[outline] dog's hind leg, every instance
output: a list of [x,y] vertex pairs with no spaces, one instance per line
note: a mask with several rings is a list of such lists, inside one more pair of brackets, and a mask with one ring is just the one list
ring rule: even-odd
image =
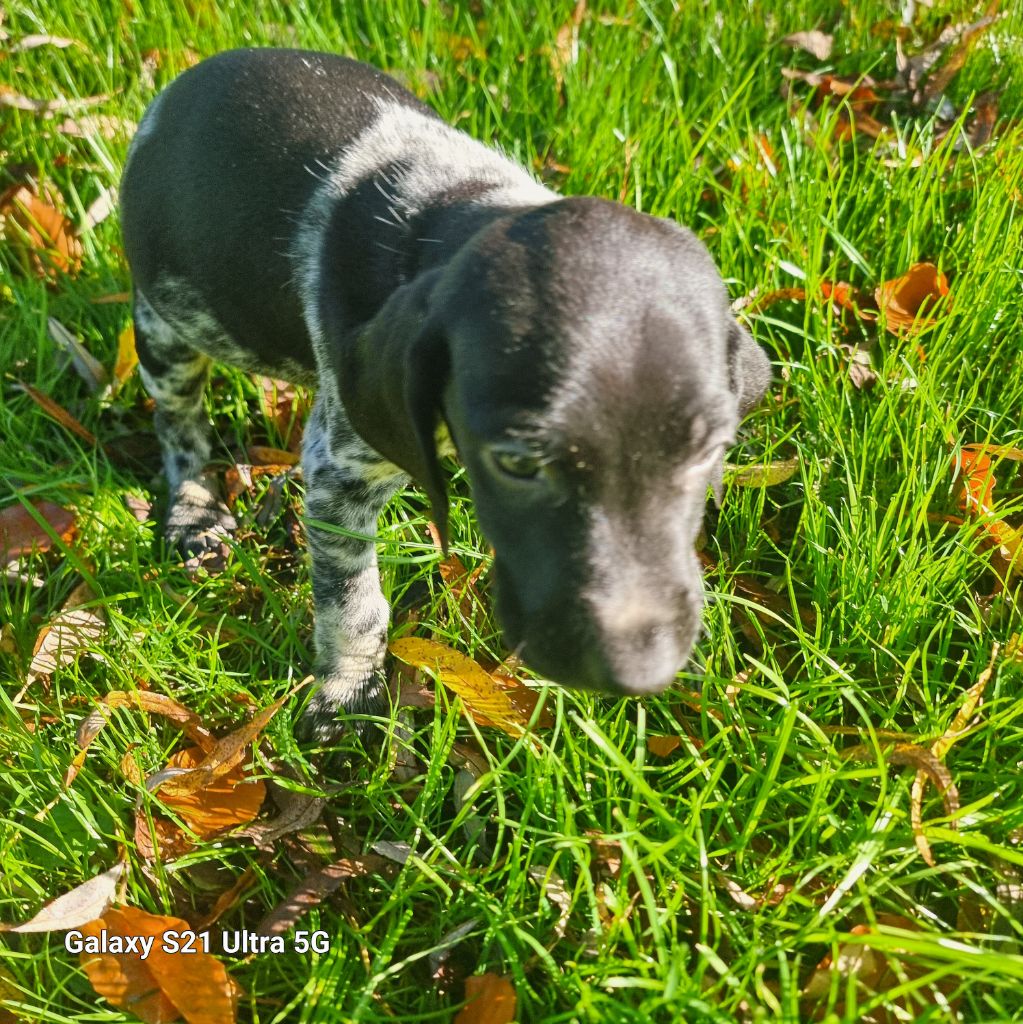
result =
[[169,504],[164,530],[165,538],[184,555],[190,565],[221,562],[226,554],[224,542],[235,528],[234,518],[220,498],[215,479],[204,471],[211,454],[211,426],[205,411],[203,398],[211,364],[210,358],[182,340],[171,325],[156,312],[143,294],[136,289],[134,304],[136,343],[143,382],[156,404],[155,426],[161,444],[169,495]]
[[338,712],[353,714],[381,713],[387,710],[383,664],[386,649],[389,608],[380,586],[375,543],[378,514],[397,489],[408,477],[365,445],[345,420],[337,394],[327,395],[329,385],[321,389],[304,433],[302,461],[306,492],[307,538],[313,561],[312,581],[315,605],[316,689],[303,716],[302,731],[324,744],[335,738],[342,728]]

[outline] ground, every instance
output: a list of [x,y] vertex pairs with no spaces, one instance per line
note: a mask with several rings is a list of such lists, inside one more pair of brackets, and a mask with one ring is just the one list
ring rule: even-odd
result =
[[[475,1006],[507,1005],[520,1021],[1006,1021],[1023,1018],[1023,657],[1020,652],[1023,252],[1023,13],[1016,4],[810,0],[566,3],[253,3],[13,0],[0,27],[0,143],[5,168],[0,290],[0,490],[7,560],[16,556],[13,516],[30,503],[52,528],[0,581],[0,922],[27,921],[48,901],[105,872],[122,916],[144,910],[235,935],[277,913],[289,946],[223,955],[238,1005],[202,1020],[451,1020],[480,975],[497,976]],[[719,261],[738,315],[773,358],[774,388],[740,432],[720,511],[709,505],[703,556],[711,599],[696,659],[670,693],[638,703],[545,689],[517,670],[543,703],[525,736],[476,722],[441,684],[406,684],[402,717],[382,755],[351,734],[334,757],[297,745],[290,730],[310,664],[311,606],[293,470],[278,450],[293,446],[303,397],[223,369],[211,394],[219,469],[238,493],[239,541],[223,574],[191,573],[157,542],[162,486],[144,390],[126,365],[106,384],[66,353],[61,327],[110,375],[130,316],[113,193],[134,123],[159,88],[196,59],[231,46],[268,44],[333,49],[388,69],[466,132],[499,146],[565,194],[598,194],[692,226]],[[412,490],[395,501],[379,524],[385,588],[396,607],[393,636],[431,638],[491,669],[503,656],[487,593],[487,555],[464,480],[453,481],[452,547],[476,587],[430,541],[425,501]],[[143,781],[192,743],[211,744],[287,697],[235,772],[273,785],[260,822],[290,793],[312,820],[276,838],[202,833],[166,784],[154,795]],[[0,1020],[136,1020],[97,994],[60,931],[0,936]],[[110,692],[127,694],[75,768],[76,731]],[[327,935],[326,949],[296,947],[290,927]],[[303,886],[312,908],[299,919],[281,900]],[[193,711],[186,743],[163,698]],[[79,637],[54,656],[54,637]]]

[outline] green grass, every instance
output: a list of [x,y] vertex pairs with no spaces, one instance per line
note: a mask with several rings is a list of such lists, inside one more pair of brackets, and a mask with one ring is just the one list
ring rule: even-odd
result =
[[[59,318],[109,368],[128,308],[91,300],[128,287],[115,214],[86,234],[82,273],[48,284],[18,270],[11,248],[0,249],[0,504],[43,497],[79,510],[80,538],[21,567],[43,585],[0,579],[0,921],[15,921],[112,864],[127,845],[127,903],[196,920],[247,867],[257,884],[215,927],[253,927],[313,865],[383,841],[409,844],[413,855],[389,877],[354,878],[306,918],[332,936],[330,953],[230,960],[245,1021],[450,1021],[467,973],[499,972],[513,979],[520,1021],[1023,1020],[1023,698],[1023,661],[1004,652],[1020,624],[1019,579],[1000,589],[982,524],[944,525],[935,517],[958,514],[953,446],[982,441],[1022,447],[1023,213],[1023,15],[1017,5],[981,40],[947,92],[959,111],[988,89],[1001,94],[995,141],[977,151],[938,138],[932,114],[897,108],[899,149],[832,139],[837,106],[812,107],[801,85],[783,100],[781,67],[819,65],[777,43],[787,33],[820,25],[835,33],[834,70],[889,79],[897,70],[891,5],[814,0],[686,3],[608,1],[580,24],[578,62],[565,68],[560,98],[548,54],[573,4],[339,3],[14,0],[6,5],[7,44],[38,31],[71,36],[81,45],[9,53],[0,64],[0,84],[32,97],[112,95],[92,111],[137,120],[147,102],[191,57],[242,44],[292,44],[346,52],[433,90],[428,98],[444,116],[530,165],[553,167],[562,192],[604,195],[691,225],[711,247],[734,297],[802,284],[812,299],[772,304],[750,320],[777,367],[772,399],[751,416],[730,461],[749,465],[798,454],[800,473],[773,488],[732,488],[708,525],[708,633],[678,691],[638,704],[549,690],[555,725],[534,746],[470,724],[450,701],[412,715],[406,740],[424,765],[410,784],[346,740],[353,767],[325,775],[291,739],[289,710],[271,725],[258,764],[270,776],[288,766],[310,791],[329,790],[327,821],[263,854],[239,839],[207,843],[175,863],[146,865],[132,845],[134,804],[152,800],[118,768],[126,749],[153,772],[181,742],[160,720],[118,711],[69,790],[60,781],[76,750],[75,729],[98,695],[142,685],[172,695],[221,731],[244,718],[243,696],[266,706],[309,669],[312,602],[306,565],[284,551],[285,529],[246,518],[236,556],[223,576],[193,582],[124,506],[124,494],[161,498],[139,381],[105,404],[90,395],[47,337],[47,316]],[[500,656],[496,626],[485,608],[465,627],[434,580],[422,498],[411,492],[393,504],[379,525],[385,588],[395,601],[415,593],[420,627],[473,654]],[[75,138],[56,131],[62,120],[0,106],[0,143],[8,169],[25,163],[63,193],[73,220],[119,175],[127,139]],[[58,935],[2,936],[0,957],[18,1021],[133,1020],[98,999]],[[845,280],[868,291],[920,260],[936,261],[950,278],[954,310],[912,340],[876,331],[813,299],[822,280]],[[918,855],[909,816],[913,771],[888,761],[886,732],[926,746],[946,728],[1000,643],[979,716],[945,757],[962,803],[955,831],[932,787],[922,808],[936,866]],[[92,653],[21,692],[36,636],[85,577],[109,623]],[[278,441],[249,378],[225,369],[211,398],[225,462],[249,444]],[[892,969],[875,995],[836,971],[816,1010],[799,996],[822,957],[864,940]],[[470,568],[488,557],[463,482],[455,482],[452,543]],[[126,462],[86,445],[41,412],[15,381],[49,393]],[[918,53],[947,23],[977,17],[967,3],[920,7],[904,48]],[[853,389],[839,344],[874,339],[875,388]],[[1011,461],[996,465],[998,514],[1023,523],[1023,479]],[[460,806],[454,742],[477,742],[489,767]],[[438,981],[427,959],[448,932],[470,922]],[[776,610],[760,615],[743,576],[781,595]],[[685,737],[675,754],[656,758],[646,746],[658,734]],[[756,162],[758,138],[770,143],[772,168]]]

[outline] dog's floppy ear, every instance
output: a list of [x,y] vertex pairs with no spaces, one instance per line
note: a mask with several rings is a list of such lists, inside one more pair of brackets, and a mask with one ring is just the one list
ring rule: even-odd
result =
[[770,385],[772,377],[771,365],[765,353],[748,332],[736,320],[730,320],[729,327],[727,356],[730,388],[737,395],[740,416],[745,416],[761,399]]
[[446,553],[448,509],[446,482],[438,460],[435,437],[442,410],[442,397],[449,374],[450,356],[446,337],[431,306],[431,292],[440,274],[431,271],[395,291],[381,310],[356,335],[341,346],[337,358],[338,388],[353,429],[376,451],[407,473],[423,488],[431,504],[432,515]]

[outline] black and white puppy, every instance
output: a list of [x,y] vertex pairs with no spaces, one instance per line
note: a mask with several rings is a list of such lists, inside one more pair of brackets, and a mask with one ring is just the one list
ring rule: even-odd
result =
[[338,56],[293,50],[253,49],[222,53],[181,74],[148,108],[131,147],[121,187],[122,231],[134,281],[134,315],[144,382],[154,398],[170,493],[166,537],[188,552],[219,546],[234,524],[205,469],[212,445],[202,394],[213,360],[317,387],[302,454],[308,517],[341,531],[311,527],[318,687],[307,711],[312,734],[326,740],[338,729],[339,713],[381,709],[388,609],[379,585],[373,536],[380,508],[411,477],[424,488],[443,536],[448,504],[438,453],[448,431],[469,476],[481,528],[493,548],[498,612],[506,640],[538,673],[567,685],[635,695],[663,690],[683,665],[698,634],[704,587],[694,547],[710,485],[720,478],[723,455],[743,414],[761,398],[771,379],[767,357],[730,316],[725,288],[703,244],[678,225],[596,198],[560,198],[508,159],[448,126],[404,88],[372,67]]

